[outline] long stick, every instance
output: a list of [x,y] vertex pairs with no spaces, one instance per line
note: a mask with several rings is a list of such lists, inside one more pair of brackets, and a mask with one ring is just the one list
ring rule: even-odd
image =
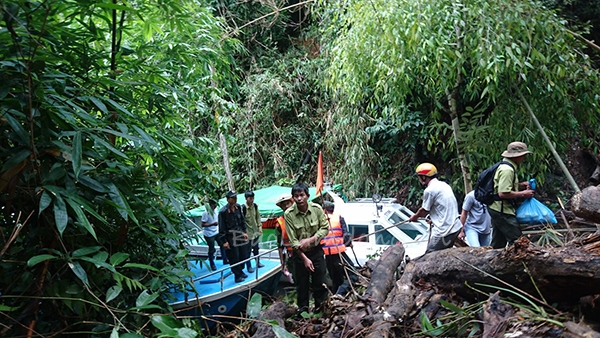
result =
[[556,160],[564,173],[575,192],[580,192],[580,190],[569,171],[568,170],[549,139],[543,128],[536,117],[534,113],[530,107],[527,101],[521,92],[518,87],[515,87],[520,98],[533,120],[547,144]]

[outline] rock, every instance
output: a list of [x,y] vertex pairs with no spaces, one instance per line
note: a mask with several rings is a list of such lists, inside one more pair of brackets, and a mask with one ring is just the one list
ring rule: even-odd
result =
[[584,189],[580,192],[575,194],[571,199],[572,211],[578,216],[593,222],[600,222],[600,186],[592,186]]

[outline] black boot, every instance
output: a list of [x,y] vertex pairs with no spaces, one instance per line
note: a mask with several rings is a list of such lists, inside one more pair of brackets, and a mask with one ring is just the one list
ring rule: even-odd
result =
[[216,271],[217,269],[217,268],[214,262],[214,259],[210,259],[210,267],[212,271]]
[[253,273],[255,270],[253,269],[250,261],[249,260],[246,264],[247,268],[247,270],[249,273]]
[[261,268],[266,266],[265,265],[261,263],[260,264],[260,259],[257,259],[257,268]]

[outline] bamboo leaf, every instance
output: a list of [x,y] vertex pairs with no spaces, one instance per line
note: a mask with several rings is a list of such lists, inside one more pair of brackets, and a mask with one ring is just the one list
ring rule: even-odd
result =
[[160,296],[160,294],[158,293],[149,294],[147,290],[143,290],[136,300],[136,307],[147,306]]
[[43,255],[39,255],[31,257],[27,262],[27,266],[32,267],[39,263],[44,261],[59,258],[57,257],[52,255],[46,254],[41,254]]
[[129,258],[129,254],[120,252],[116,252],[118,253],[113,254],[110,259],[110,263],[114,266],[116,266],[118,265]]
[[89,282],[88,280],[86,271],[83,268],[78,262],[69,262],[68,265],[69,267],[80,280],[85,284],[89,286]]
[[44,190],[40,198],[39,208],[39,212],[38,215],[39,215],[50,205],[52,201],[52,197],[48,194],[46,190]]
[[83,211],[81,205],[80,205],[71,199],[70,198],[66,198],[67,203],[68,203],[72,210],[76,213],[77,217],[77,220],[81,226],[85,229],[97,240],[97,237],[95,232],[87,217]]
[[104,268],[114,273],[116,273],[116,272],[115,268],[111,265],[103,261],[97,259],[93,257],[83,256],[79,257],[76,257],[76,259],[85,261],[89,262],[93,264],[98,268]]
[[144,264],[134,263],[128,263],[123,265],[124,268],[134,268],[147,269],[155,272],[159,272],[161,271],[152,266]]
[[129,207],[120,192],[118,188],[112,183],[108,183],[109,192],[110,190],[109,195],[111,199],[117,206],[117,210],[123,219],[127,221],[128,219],[128,211]]
[[68,221],[68,215],[65,203],[63,199],[59,194],[55,194],[54,199],[53,208],[56,226],[58,230],[60,235],[62,235],[67,225]]
[[105,104],[99,99],[95,97],[90,96],[89,98],[96,107],[101,111],[106,114],[108,114],[108,110]]
[[81,175],[80,177],[79,175],[79,182],[93,190],[97,191],[95,192],[105,193],[109,192],[109,190],[105,185],[90,177],[85,175]]
[[0,172],[3,172],[19,164],[25,160],[30,156],[31,152],[29,149],[21,149],[7,161],[4,164]]
[[276,325],[271,325],[271,327],[274,333],[277,338],[297,338],[297,337],[289,332],[284,328],[280,326]]
[[86,247],[78,249],[74,251],[73,250],[72,256],[75,257],[86,256],[92,253],[98,252],[98,251],[103,248],[100,246],[95,246],[91,247]]
[[115,286],[110,287],[107,291],[105,300],[107,303],[116,298],[122,292],[123,288],[117,285],[113,285]]
[[16,118],[12,116],[11,112],[19,113],[13,110],[10,110],[9,113],[4,114],[3,116],[6,120],[12,129],[19,138],[22,145],[28,146],[30,145],[29,141],[29,133],[25,130],[21,124]]
[[76,132],[73,138],[72,153],[72,162],[75,178],[77,181],[80,171],[81,171],[82,155],[82,136],[80,131]]

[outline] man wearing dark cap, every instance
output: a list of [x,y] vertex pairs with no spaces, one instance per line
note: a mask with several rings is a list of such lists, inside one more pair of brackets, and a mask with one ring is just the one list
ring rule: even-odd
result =
[[247,226],[239,204],[237,204],[237,194],[233,190],[226,193],[227,203],[224,207],[220,209],[218,216],[219,229],[218,240],[219,245],[227,250],[227,256],[231,266],[231,270],[235,277],[235,282],[239,283],[249,276],[242,272],[243,266],[236,263],[245,259],[247,254],[248,238],[246,230]]
[[507,244],[512,245],[521,235],[521,231],[515,215],[515,205],[516,199],[522,199],[532,197],[535,193],[530,188],[528,181],[519,183],[516,172],[517,166],[523,162],[527,154],[531,153],[528,149],[526,144],[522,142],[513,142],[508,145],[507,150],[501,154],[504,163],[499,165],[494,175],[494,193],[498,194],[500,200],[494,202],[488,207],[488,211],[491,217],[493,231],[492,235],[491,246],[494,248],[504,248]]

